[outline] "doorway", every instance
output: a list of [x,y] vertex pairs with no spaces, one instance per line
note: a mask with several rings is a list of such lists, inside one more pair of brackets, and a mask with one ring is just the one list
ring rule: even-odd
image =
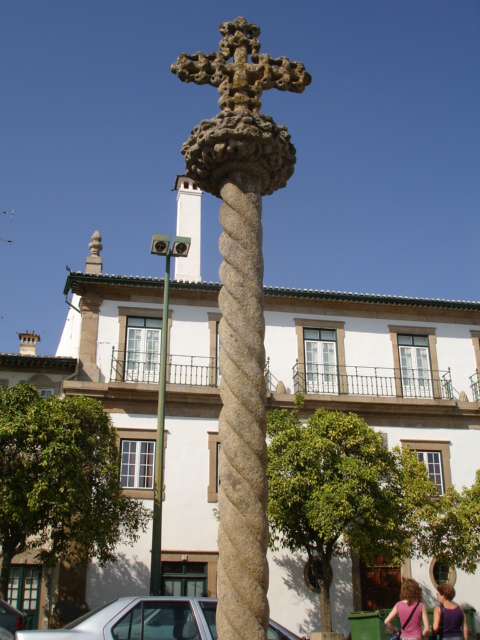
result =
[[32,630],[38,629],[40,602],[41,567],[28,565],[12,565],[10,571],[8,589],[8,603],[23,612],[27,615],[27,629]]
[[362,611],[374,611],[380,609],[391,609],[399,599],[401,583],[401,570],[400,566],[392,566],[385,563],[381,557],[376,557],[376,566],[370,567],[361,561],[360,566],[361,602]]

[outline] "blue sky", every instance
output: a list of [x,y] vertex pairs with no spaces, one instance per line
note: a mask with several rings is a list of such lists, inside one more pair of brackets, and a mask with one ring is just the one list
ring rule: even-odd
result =
[[[0,242],[0,352],[19,352],[17,331],[34,330],[42,336],[38,354],[54,354],[67,313],[63,292],[67,266],[83,272],[91,235],[96,228],[102,233],[104,274],[163,276],[164,262],[149,254],[152,233],[174,234],[176,211],[175,175],[185,172],[180,147],[195,125],[219,112],[215,88],[181,83],[169,70],[179,53],[218,50],[220,22],[242,15],[261,27],[262,52],[302,61],[314,79],[302,95],[271,91],[264,93],[262,111],[288,127],[297,150],[296,171],[286,187],[263,200],[265,285],[450,299],[478,300],[478,247],[480,232],[480,3],[476,0],[289,0],[203,0],[179,2],[167,0],[0,0],[0,210],[14,211],[14,216],[0,215],[0,237],[14,243]],[[219,200],[205,193],[202,214],[202,279],[218,282]]]

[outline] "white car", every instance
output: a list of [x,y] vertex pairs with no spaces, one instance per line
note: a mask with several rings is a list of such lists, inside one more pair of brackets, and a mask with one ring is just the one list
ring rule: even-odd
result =
[[[71,640],[75,638],[87,640],[217,640],[216,621],[215,623],[217,600],[210,598],[155,596],[145,597],[124,597],[109,603],[83,616],[60,630],[32,631],[17,631],[15,636],[16,640]],[[300,640],[300,638],[277,623],[270,621],[267,636],[268,640]]]
[[12,633],[3,627],[0,627],[0,640],[12,640],[15,638],[14,637],[13,633]]

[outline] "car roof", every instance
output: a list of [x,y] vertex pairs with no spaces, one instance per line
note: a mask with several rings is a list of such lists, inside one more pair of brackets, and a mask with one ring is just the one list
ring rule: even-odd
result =
[[20,611],[13,606],[3,600],[0,599],[0,607],[3,608],[8,611],[8,612],[17,614],[18,616],[25,617],[26,614]]

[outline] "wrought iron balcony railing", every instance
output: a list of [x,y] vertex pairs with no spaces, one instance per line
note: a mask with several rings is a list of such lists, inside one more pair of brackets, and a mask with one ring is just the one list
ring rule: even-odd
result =
[[[306,364],[297,362],[293,368],[293,392],[361,396],[454,399],[454,391],[449,371],[432,371],[412,370],[399,372],[393,369],[386,368]],[[167,358],[166,380],[168,384],[202,387],[219,387],[221,376],[217,357],[190,356],[169,354]],[[158,384],[160,361],[159,354],[140,352],[119,352],[113,349],[112,354],[110,377],[111,382],[125,382]],[[278,381],[271,372],[269,360],[267,360],[265,372],[266,391],[274,391]],[[471,377],[473,397],[480,402],[480,389],[478,372]]]
[[479,372],[477,369],[476,372],[471,376],[470,377],[470,385],[472,392],[472,394],[474,401],[479,402],[480,400],[480,392],[479,383],[480,379]]
[[[189,356],[168,354],[167,359],[166,382],[169,384],[208,387],[219,387],[221,376],[217,357]],[[111,382],[125,382],[158,384],[159,380],[160,356],[157,354],[133,351],[121,352],[112,349],[112,355],[110,377]],[[269,365],[267,360],[265,375],[267,389],[271,390],[273,379],[269,371]]]
[[293,368],[294,391],[303,393],[328,394],[338,394],[381,397],[397,397],[420,398],[453,399],[454,395],[450,371],[404,370],[400,372],[394,369],[371,367],[343,366],[302,363],[297,362]]
[[[219,385],[220,375],[216,358],[196,356],[167,355],[166,380],[168,384],[173,384],[197,386],[211,386],[215,387]],[[134,351],[119,352],[113,348],[111,364],[110,381],[117,381],[143,383],[159,383],[160,357],[159,353],[149,353]]]

